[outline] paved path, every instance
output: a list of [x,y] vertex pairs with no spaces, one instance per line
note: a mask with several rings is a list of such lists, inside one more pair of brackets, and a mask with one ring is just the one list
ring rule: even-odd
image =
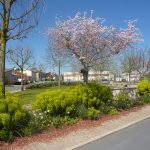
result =
[[124,129],[115,133],[105,137],[101,139],[99,139],[95,141],[85,145],[74,150],[150,150],[150,119],[147,119],[134,125]]
[[[11,86],[6,86],[6,90],[12,93],[18,92],[21,91],[21,85],[13,85]],[[25,89],[26,85],[24,85],[24,87]]]
[[[36,142],[29,145],[21,149],[22,150],[71,150],[88,143],[96,140],[112,133],[121,129],[125,128],[142,120],[150,117],[150,106],[146,106],[139,111],[137,112],[132,112],[126,116],[121,116],[120,118],[112,120],[106,121],[108,122],[103,123],[103,125],[89,129],[82,129],[75,132],[73,132],[63,137],[60,137],[49,142],[44,142],[40,143]],[[143,149],[142,149],[140,150],[145,150]],[[150,129],[148,132],[149,133]],[[129,148],[128,150],[130,150]]]

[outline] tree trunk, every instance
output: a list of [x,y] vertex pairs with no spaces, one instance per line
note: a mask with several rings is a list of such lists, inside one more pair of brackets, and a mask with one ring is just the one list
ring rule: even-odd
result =
[[130,72],[129,74],[129,84],[130,82]]
[[131,76],[131,73],[129,73],[129,86],[130,88],[131,78],[130,80]]
[[116,83],[116,74],[114,74],[114,80]]
[[86,85],[88,82],[88,71],[89,73],[88,69],[81,69],[81,73],[83,74],[83,80]]
[[1,33],[1,62],[2,60],[1,64],[2,66],[1,67],[2,71],[1,69],[2,73],[2,84],[1,91],[4,98],[5,98],[5,61],[6,47],[6,34],[3,30]]
[[21,91],[25,90],[24,89],[24,85],[23,74],[23,70],[21,70]]
[[102,84],[102,72],[100,70],[100,80],[99,80]]
[[139,79],[140,81],[143,76],[144,78],[144,73],[139,72]]
[[84,78],[84,83],[87,84],[88,82],[88,72],[86,72],[83,74]]

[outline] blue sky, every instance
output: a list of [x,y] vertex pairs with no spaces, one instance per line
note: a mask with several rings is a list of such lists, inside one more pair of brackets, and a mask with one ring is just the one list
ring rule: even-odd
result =
[[[56,16],[60,16],[65,19],[70,16],[74,16],[79,10],[82,14],[85,10],[86,11],[90,13],[91,10],[94,10],[94,16],[97,17],[101,17],[106,19],[105,24],[109,25],[113,25],[119,28],[123,28],[126,25],[124,21],[127,20],[131,20],[138,19],[137,26],[140,30],[143,36],[144,42],[143,42],[138,46],[142,47],[146,47],[144,46],[150,47],[150,0],[44,0],[46,1],[45,10],[41,18],[39,26],[36,33],[32,34],[29,35],[27,39],[20,43],[20,44],[27,45],[32,48],[34,49],[35,57],[36,61],[38,62],[42,62],[44,61],[43,57],[45,53],[45,51],[47,47],[48,39],[46,35],[44,33],[49,26],[55,26],[55,18]],[[12,42],[8,45],[12,46],[16,46],[14,45],[19,43],[17,42]]]

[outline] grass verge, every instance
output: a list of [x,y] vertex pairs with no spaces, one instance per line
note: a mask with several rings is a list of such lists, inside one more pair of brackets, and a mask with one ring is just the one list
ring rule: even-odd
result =
[[49,87],[41,88],[37,89],[39,88],[34,89],[30,89],[23,91],[17,92],[13,95],[18,95],[19,97],[20,103],[23,105],[30,105],[36,100],[36,96],[41,93],[44,92],[48,91],[50,92],[54,90],[64,89],[64,90],[69,88],[69,86],[63,86],[59,87]]

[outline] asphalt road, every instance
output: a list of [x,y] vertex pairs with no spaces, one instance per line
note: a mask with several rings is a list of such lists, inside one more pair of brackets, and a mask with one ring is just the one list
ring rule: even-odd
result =
[[[21,90],[21,85],[13,85],[11,86],[6,86],[6,90],[12,93],[16,92]],[[24,89],[26,86],[27,85],[24,85]]]
[[101,139],[99,139],[95,141],[85,145],[74,150],[150,150],[150,119],[147,119],[143,121],[131,126],[120,131],[116,132],[113,134],[107,136]]

